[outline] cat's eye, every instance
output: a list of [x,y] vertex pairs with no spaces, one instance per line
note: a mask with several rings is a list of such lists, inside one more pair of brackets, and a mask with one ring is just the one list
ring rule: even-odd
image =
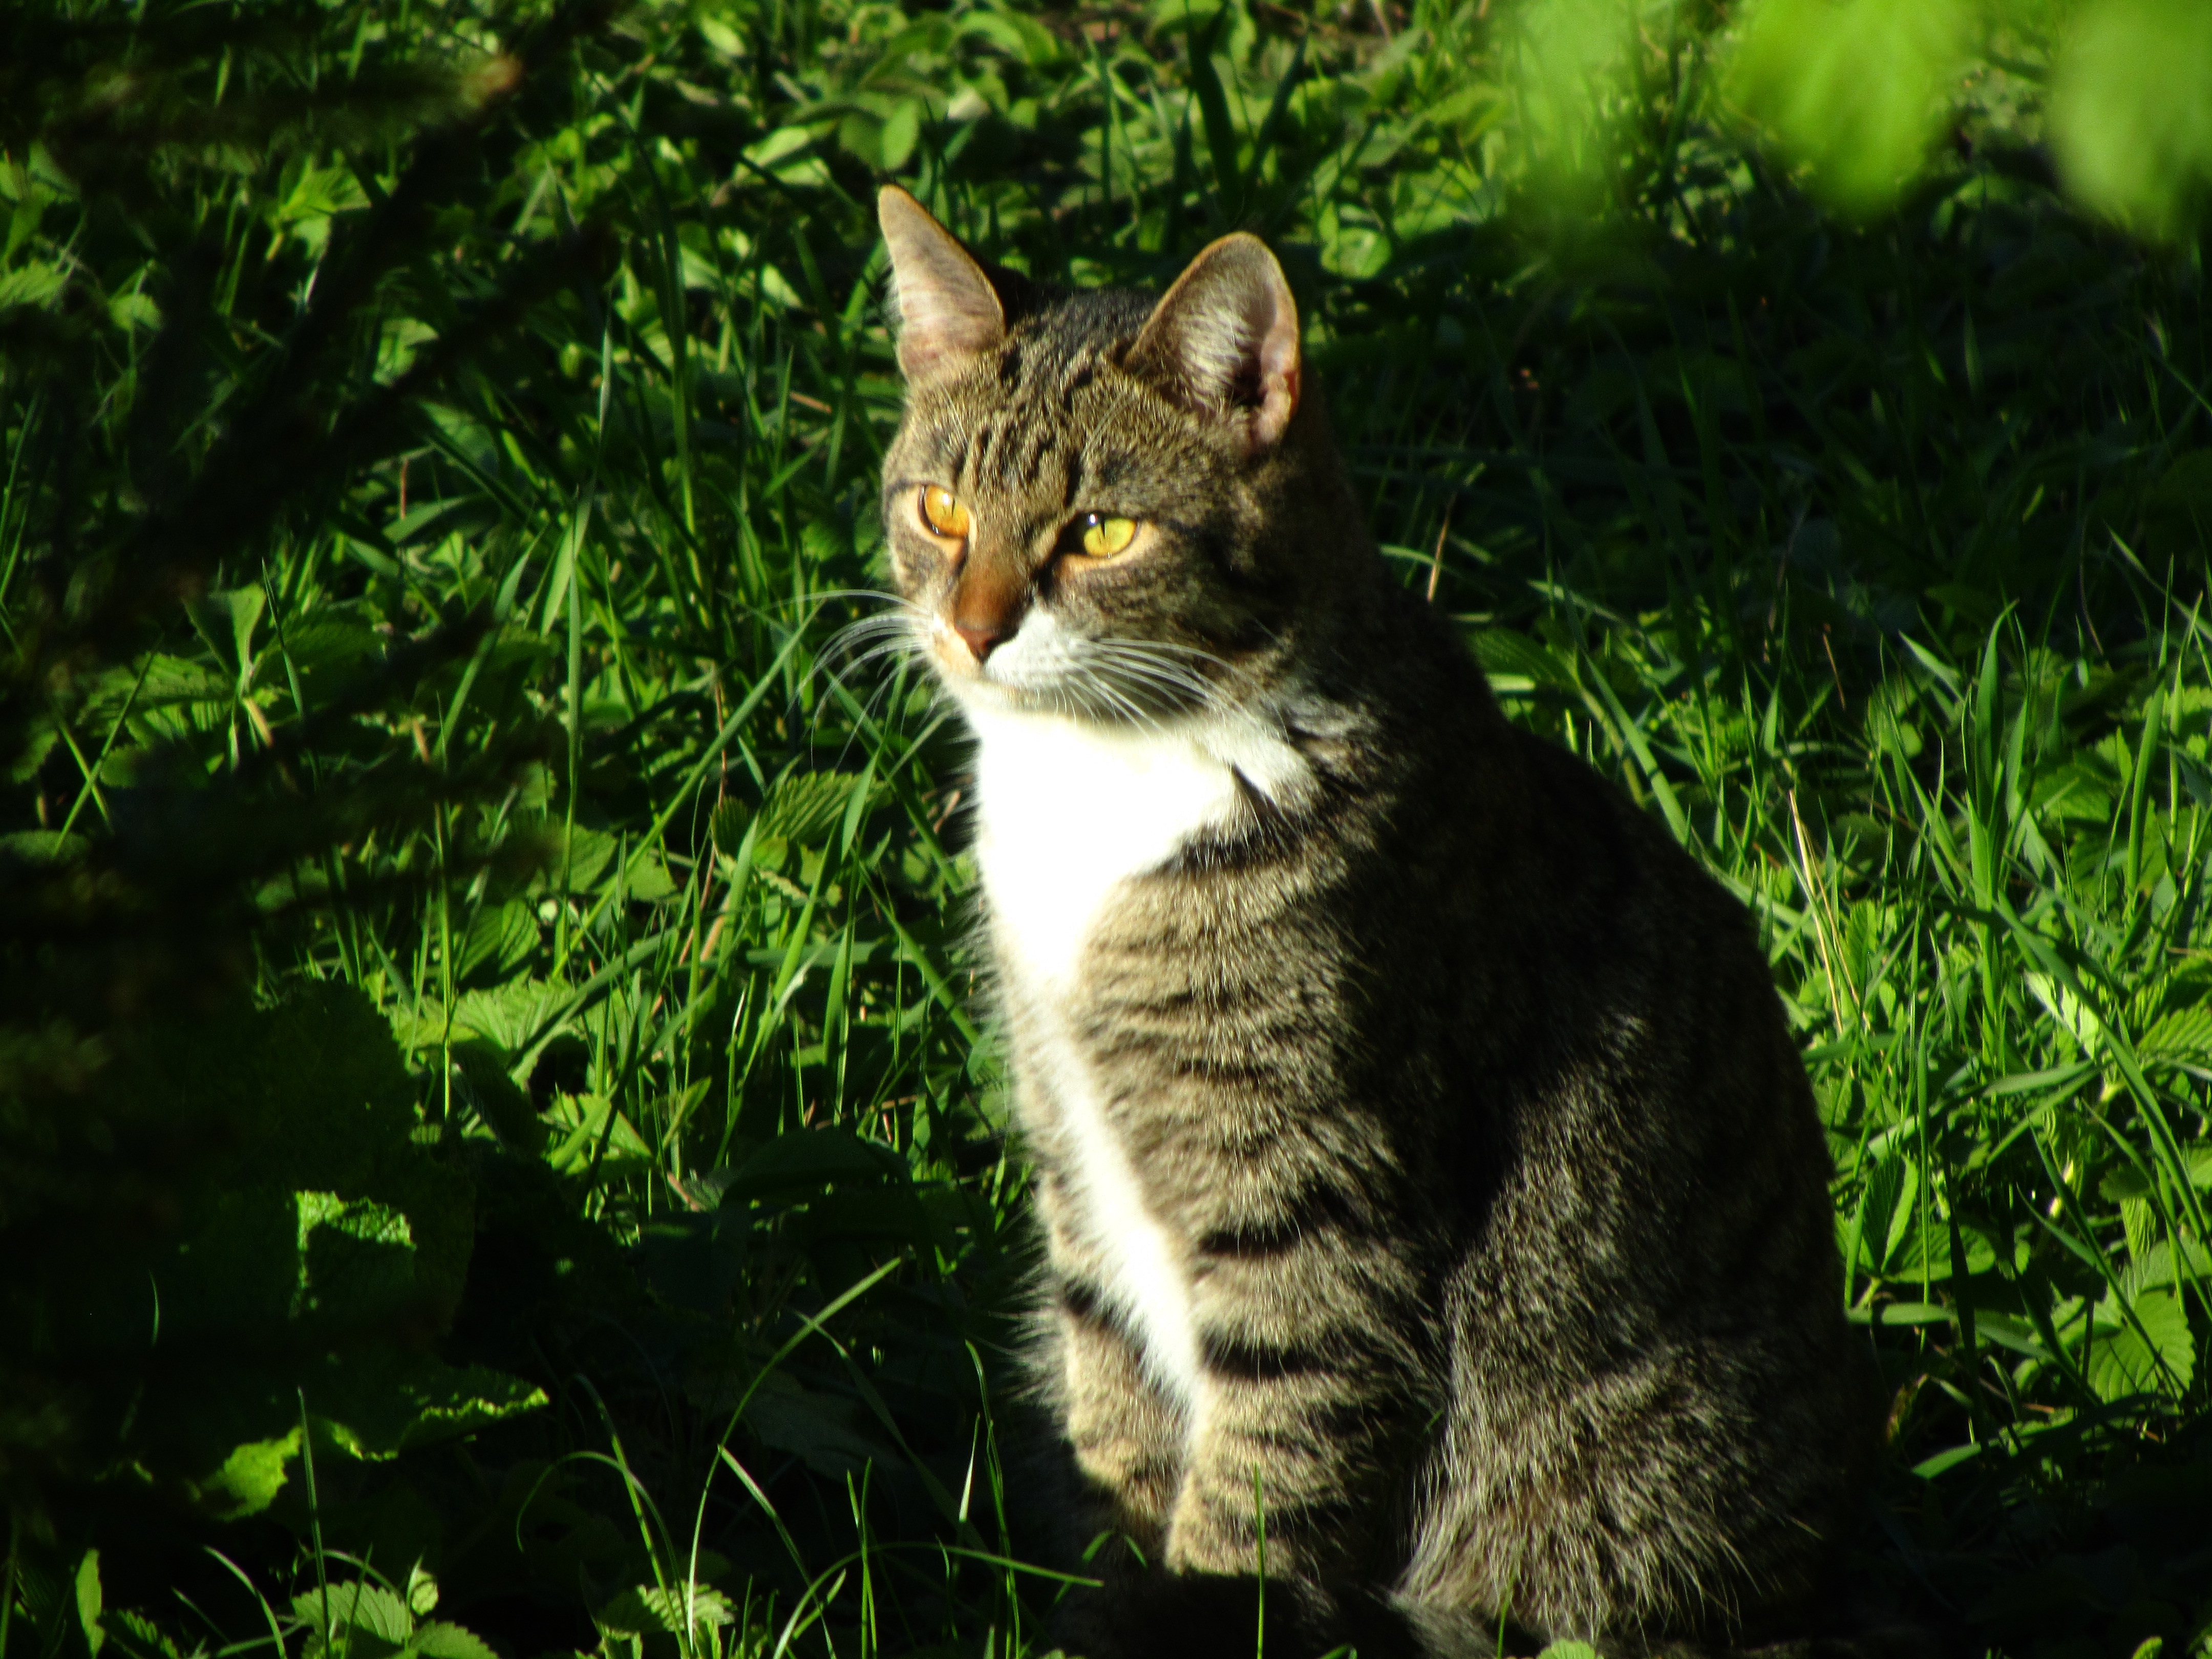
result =
[[1110,517],[1091,513],[1081,520],[1081,546],[1085,553],[1094,557],[1111,557],[1123,551],[1134,538],[1137,526],[1133,520],[1122,517]]
[[970,532],[970,518],[966,508],[945,486],[932,484],[921,488],[919,498],[920,514],[926,526],[933,533],[948,539],[965,539]]

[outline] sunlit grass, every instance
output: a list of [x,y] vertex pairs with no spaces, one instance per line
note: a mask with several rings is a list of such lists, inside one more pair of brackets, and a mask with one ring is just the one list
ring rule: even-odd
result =
[[[1862,1599],[2021,1655],[2201,1643],[2212,1618],[2203,1584],[2211,961],[2203,918],[2212,791],[2201,297],[2197,269],[2097,240],[2036,185],[1955,167],[1866,233],[1838,228],[1692,120],[1632,124],[1618,200],[1564,219],[1498,137],[1514,97],[1480,6],[1345,14],[908,12],[813,5],[637,9],[576,51],[416,264],[386,272],[323,396],[365,399],[512,286],[481,356],[426,387],[384,447],[224,550],[205,591],[58,697],[7,809],[45,855],[176,787],[165,753],[220,783],[303,729],[325,733],[293,782],[307,791],[412,768],[437,779],[530,738],[423,815],[260,876],[259,903],[316,907],[263,935],[249,971],[265,1000],[308,980],[355,986],[386,1018],[417,1087],[421,1131],[475,1181],[476,1255],[447,1351],[543,1387],[545,1410],[385,1462],[317,1447],[263,1519],[209,1531],[257,1595],[173,1539],[132,1576],[120,1540],[102,1545],[107,1595],[185,1645],[319,1639],[345,1583],[379,1585],[425,1622],[418,1558],[447,1620],[509,1653],[1032,1653],[1054,1585],[1019,1456],[1024,1179],[975,989],[962,740],[921,675],[848,629],[880,612],[875,469],[898,408],[869,190],[889,170],[988,253],[1042,277],[1162,283],[1212,234],[1250,223],[1285,252],[1326,395],[1387,556],[1464,625],[1511,714],[1588,757],[1666,823],[1755,913],[1829,1122],[1848,1297],[1892,1397],[1889,1465],[1851,1560]],[[276,143],[256,172],[179,164],[180,216],[146,251],[27,157],[10,157],[17,225],[0,284],[51,266],[82,300],[100,396],[70,401],[27,345],[5,381],[0,583],[11,640],[30,638],[29,563],[125,521],[161,488],[134,417],[199,464],[402,173],[404,146]],[[190,386],[155,374],[158,313],[202,234],[223,253]],[[19,1629],[73,1630],[82,1533],[18,1549]],[[379,690],[396,647],[473,613],[482,632],[398,692]],[[485,37],[425,8],[363,26],[377,50]],[[104,1629],[131,1652],[161,1639],[110,1613]]]

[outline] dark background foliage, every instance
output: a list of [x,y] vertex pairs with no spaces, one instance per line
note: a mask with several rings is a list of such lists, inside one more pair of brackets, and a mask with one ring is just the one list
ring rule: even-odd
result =
[[1872,172],[1834,173],[1856,105],[1796,98],[1880,31],[1806,36],[1781,0],[1743,14],[1647,6],[1621,34],[1562,4],[1038,9],[732,3],[483,12],[411,6],[22,6],[0,21],[0,1483],[10,1515],[0,1650],[177,1651],[280,1644],[409,1652],[1029,1650],[1055,1579],[1031,1565],[1010,1344],[1027,1249],[991,1043],[971,1014],[960,744],[923,687],[840,627],[875,610],[875,463],[897,408],[871,197],[896,176],[993,255],[1041,277],[1162,286],[1206,238],[1248,224],[1279,247],[1385,554],[1463,625],[1511,711],[1621,780],[1758,912],[1829,1121],[1850,1301],[1893,1395],[1887,1472],[1850,1555],[1852,1595],[1980,1646],[2057,1657],[2205,1643],[2212,1456],[2204,1428],[2211,962],[2202,942],[2212,693],[2203,606],[2212,478],[2194,154],[2179,139],[2130,173],[2082,172],[2081,51],[2157,6],[1993,7]]

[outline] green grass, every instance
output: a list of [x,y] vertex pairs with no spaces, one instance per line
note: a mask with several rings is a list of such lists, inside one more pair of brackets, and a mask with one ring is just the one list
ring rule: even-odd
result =
[[[1570,210],[1522,150],[1508,41],[1482,7],[1059,12],[738,1],[556,16],[488,71],[495,26],[455,4],[278,12],[63,9],[8,24],[0,400],[1,830],[0,1247],[35,1265],[0,1295],[0,1483],[11,1507],[4,1652],[304,1650],[460,1652],[440,1620],[507,1654],[1034,1653],[1056,1580],[1038,1566],[1011,1358],[1030,1250],[992,1039],[975,1024],[960,738],[931,693],[839,634],[879,609],[875,470],[899,404],[870,209],[876,179],[896,175],[988,252],[1042,277],[1161,284],[1225,228],[1261,229],[1291,269],[1333,416],[1389,556],[1462,623],[1510,712],[1623,782],[1756,912],[1830,1127],[1850,1301],[1893,1396],[1887,1465],[1850,1564],[1862,1600],[2014,1656],[2211,1652],[2211,954],[2203,914],[2212,853],[2212,458],[2200,251],[2148,254],[2083,222],[2046,185],[2031,132],[1989,118],[1887,219],[1854,229],[1715,130],[1704,48],[1655,41],[1618,155]],[[221,1240],[224,1181],[356,1200],[297,1234],[300,1296],[198,1349],[179,1240]],[[307,1129],[396,1091],[410,1115],[342,1167]],[[372,1243],[414,1276],[382,1303],[326,1265]],[[94,1341],[61,1312],[121,1307],[154,1284],[155,1325]],[[464,1276],[426,1230],[434,1184],[475,1225]],[[263,1129],[226,1144],[249,1076]]]

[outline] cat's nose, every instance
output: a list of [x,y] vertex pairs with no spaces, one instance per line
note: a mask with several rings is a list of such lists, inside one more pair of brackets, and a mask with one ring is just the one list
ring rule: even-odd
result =
[[979,667],[984,663],[992,650],[1009,638],[1014,629],[1003,619],[993,618],[976,623],[955,620],[954,630],[969,647]]

